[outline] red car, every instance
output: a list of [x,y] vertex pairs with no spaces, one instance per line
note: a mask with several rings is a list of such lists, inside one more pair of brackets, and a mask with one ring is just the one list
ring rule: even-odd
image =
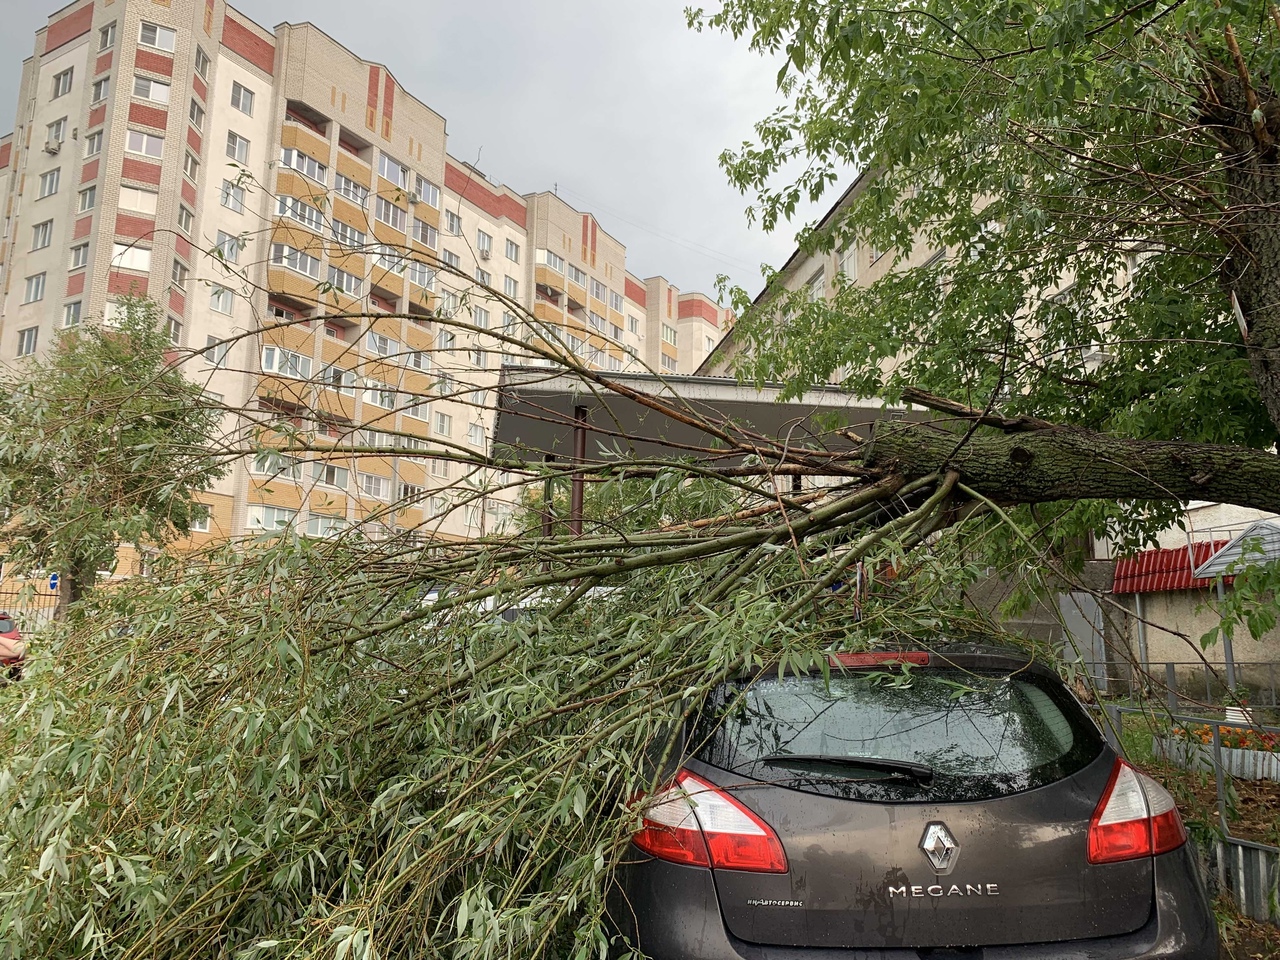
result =
[[0,611],[0,674],[7,668],[8,679],[15,681],[22,679],[22,666],[25,659],[25,646],[15,621],[7,612]]

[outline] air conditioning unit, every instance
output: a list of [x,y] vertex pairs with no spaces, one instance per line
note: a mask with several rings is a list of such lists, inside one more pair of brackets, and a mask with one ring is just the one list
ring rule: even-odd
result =
[[61,141],[50,140],[45,143],[43,148],[44,152],[51,155],[55,155],[59,153],[61,148]]
[[485,260],[490,260],[492,255],[491,250],[487,249],[483,249],[479,251],[479,255],[480,259]]
[[407,195],[407,201],[410,206],[413,206],[418,204],[420,198],[416,192],[409,192]]

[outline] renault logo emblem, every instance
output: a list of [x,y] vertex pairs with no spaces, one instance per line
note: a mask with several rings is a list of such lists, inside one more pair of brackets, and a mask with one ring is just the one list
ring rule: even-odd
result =
[[936,874],[942,876],[950,874],[954,868],[959,856],[960,846],[945,824],[941,822],[931,822],[927,826],[920,843],[920,848],[930,862]]

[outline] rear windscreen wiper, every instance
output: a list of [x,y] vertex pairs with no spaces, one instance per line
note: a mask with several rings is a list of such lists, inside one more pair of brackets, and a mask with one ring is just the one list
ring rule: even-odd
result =
[[760,762],[773,766],[814,765],[824,765],[854,767],[908,776],[922,783],[929,783],[933,777],[933,769],[928,765],[914,762],[873,757],[865,757],[830,755],[773,754],[761,758]]

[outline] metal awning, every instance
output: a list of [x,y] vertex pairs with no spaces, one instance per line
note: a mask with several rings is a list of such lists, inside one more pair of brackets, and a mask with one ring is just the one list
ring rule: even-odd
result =
[[921,418],[919,413],[906,415],[903,409],[864,399],[833,386],[818,386],[797,399],[780,402],[782,386],[774,384],[759,388],[726,378],[613,373],[605,375],[623,389],[653,396],[671,407],[675,417],[651,408],[639,400],[606,389],[560,369],[506,366],[501,370],[493,441],[495,456],[540,463],[550,456],[562,461],[574,459],[574,431],[581,421],[587,435],[583,460],[589,464],[636,458],[690,459],[731,463],[742,458],[724,451],[724,442],[696,425],[699,421],[730,424],[787,447],[815,450],[849,450],[855,442],[836,432],[836,427],[869,439],[877,421]]
[[1245,530],[1228,541],[1223,547],[1194,569],[1193,573],[1196,578],[1214,578],[1224,575],[1232,564],[1242,560],[1248,563],[1260,563],[1280,558],[1280,520],[1264,519],[1252,523]]

